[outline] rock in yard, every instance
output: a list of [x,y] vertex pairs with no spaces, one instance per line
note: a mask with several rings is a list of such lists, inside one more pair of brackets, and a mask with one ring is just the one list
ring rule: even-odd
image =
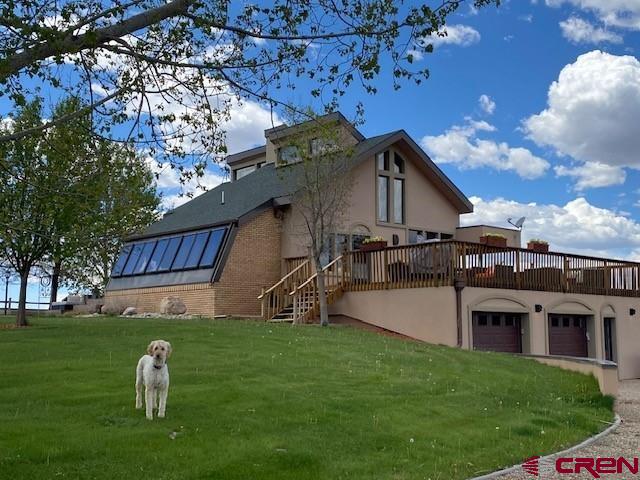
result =
[[160,313],[163,314],[181,315],[185,313],[187,309],[185,304],[180,297],[170,296],[162,299],[160,306]]
[[135,307],[128,307],[123,311],[122,315],[126,316],[130,316],[138,314],[137,313],[137,311]]

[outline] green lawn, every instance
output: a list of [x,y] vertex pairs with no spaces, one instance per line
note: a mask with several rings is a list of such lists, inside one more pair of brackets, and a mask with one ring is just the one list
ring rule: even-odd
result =
[[[34,318],[34,328],[0,331],[0,479],[83,479],[236,479],[240,480],[287,479],[456,479],[476,475],[572,444],[602,429],[612,417],[612,399],[600,396],[595,379],[555,369],[524,359],[498,354],[476,353],[406,341],[344,327],[296,327],[247,321]],[[169,340],[175,349],[170,364],[171,381],[166,420],[146,421],[143,412],[134,409],[135,364],[150,340],[158,338]]]

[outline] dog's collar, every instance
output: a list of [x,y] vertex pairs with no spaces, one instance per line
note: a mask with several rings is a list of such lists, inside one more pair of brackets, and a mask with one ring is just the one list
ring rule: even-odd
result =
[[163,368],[164,366],[165,365],[158,366],[154,364],[153,367],[157,370],[159,370]]

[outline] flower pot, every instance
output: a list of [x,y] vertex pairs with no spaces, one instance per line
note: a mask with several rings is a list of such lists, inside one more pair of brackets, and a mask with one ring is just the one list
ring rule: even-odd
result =
[[484,236],[480,237],[480,242],[487,245],[487,246],[496,247],[507,247],[507,239],[502,237],[490,236]]
[[548,253],[549,249],[549,245],[547,243],[533,242],[528,242],[527,247],[528,250],[531,250],[535,252],[542,253]]
[[367,244],[362,244],[360,248],[360,251],[372,251],[381,250],[387,247],[387,241],[374,241],[376,242],[365,243]]

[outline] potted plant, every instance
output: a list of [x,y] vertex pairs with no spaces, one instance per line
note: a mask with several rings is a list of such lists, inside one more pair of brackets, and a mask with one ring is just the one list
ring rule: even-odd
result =
[[387,241],[382,237],[378,236],[374,236],[366,239],[362,243],[360,250],[363,251],[369,251],[380,250],[384,249],[387,245]]
[[537,252],[542,253],[548,253],[549,249],[549,245],[548,242],[540,239],[530,239],[527,244],[527,249]]
[[500,234],[492,233],[488,233],[480,237],[480,242],[488,246],[497,247],[507,247],[507,239],[504,235]]

